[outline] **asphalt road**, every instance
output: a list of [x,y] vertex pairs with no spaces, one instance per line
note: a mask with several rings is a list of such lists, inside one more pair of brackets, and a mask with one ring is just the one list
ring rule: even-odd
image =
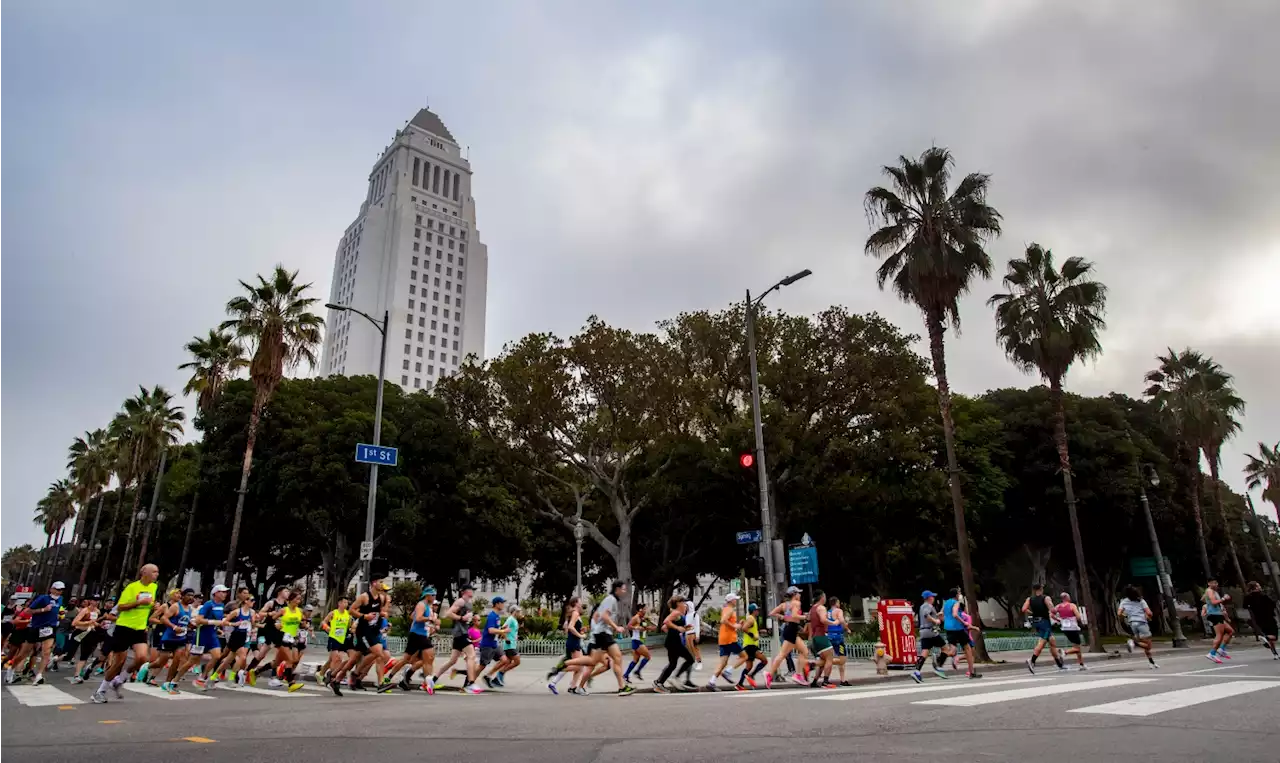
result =
[[776,689],[769,691],[613,696],[609,675],[596,679],[596,693],[588,697],[550,696],[533,675],[518,690],[469,696],[455,692],[374,694],[349,692],[340,699],[314,686],[293,695],[261,688],[256,692],[219,688],[206,694],[161,695],[126,689],[124,700],[96,706],[87,702],[93,685],[71,686],[56,678],[51,687],[5,687],[0,706],[0,749],[28,760],[77,762],[145,760],[194,755],[203,761],[276,761],[292,757],[315,763],[436,758],[476,761],[704,761],[796,759],[844,761],[852,755],[881,759],[917,756],[1046,762],[1134,759],[1280,761],[1280,663],[1259,647],[1241,643],[1232,661],[1220,666],[1205,660],[1201,651],[1162,656],[1160,670],[1150,671],[1139,655],[1094,663],[1088,672],[1057,673],[1050,662],[1034,676],[1012,664],[979,680],[929,678],[920,686],[900,675],[876,684],[836,690]]

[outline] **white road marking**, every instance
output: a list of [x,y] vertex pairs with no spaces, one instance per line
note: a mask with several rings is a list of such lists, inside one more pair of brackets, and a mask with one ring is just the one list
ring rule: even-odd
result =
[[233,689],[224,689],[218,690],[218,693],[237,694],[242,693],[263,695],[281,698],[290,698],[309,697],[314,696],[300,692],[290,693],[282,689],[276,690],[259,688],[247,686],[241,686]]
[[11,685],[6,687],[10,694],[21,704],[27,706],[50,706],[83,704],[84,700],[78,698],[53,686],[48,685],[32,686]]
[[1035,682],[1047,680],[1044,678],[1016,678],[990,681],[980,680],[971,680],[940,682],[917,686],[845,692],[823,696],[810,696],[805,699],[817,701],[842,701],[881,697],[967,689],[981,689],[986,687]]
[[1188,676],[1238,668],[1247,667],[1249,663],[1241,663],[1243,664],[1228,665],[1203,669],[1169,674],[1177,676]]
[[198,700],[211,699],[202,693],[180,690],[178,694],[170,694],[166,691],[140,682],[129,682],[122,685],[125,690],[144,695],[165,700]]
[[997,692],[919,701],[912,704],[923,705],[941,705],[967,707],[978,706],[1055,695],[1152,682],[1158,679],[1150,678],[1109,678],[1107,679],[1082,681],[1067,683],[1056,683]]
[[1231,681],[1218,684],[1208,684],[1192,688],[1177,690],[1087,707],[1069,710],[1068,712],[1143,717],[1239,695],[1280,687],[1280,681]]

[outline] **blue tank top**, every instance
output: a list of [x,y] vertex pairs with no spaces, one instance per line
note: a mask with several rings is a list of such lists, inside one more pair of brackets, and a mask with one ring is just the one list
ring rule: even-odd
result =
[[176,623],[180,630],[175,630],[172,625],[166,626],[162,635],[162,641],[182,641],[186,639],[188,635],[191,616],[191,611],[180,602],[177,603],[178,611],[177,617],[169,617],[170,623]]
[[827,636],[834,642],[843,641],[845,633],[845,629],[843,625],[835,620],[829,609],[828,613]]
[[1211,603],[1206,592],[1205,599],[1206,607],[1205,609],[1206,615],[1223,615],[1223,609],[1221,603]]
[[[225,604],[210,601],[205,603],[202,607],[200,611],[201,616],[207,620],[217,622],[222,620],[225,616]],[[217,636],[217,626],[211,624],[207,624],[199,627],[198,639],[200,643],[211,643]]]
[[957,631],[966,630],[965,623],[954,616],[954,610],[958,602],[958,599],[947,599],[943,605],[943,626],[946,631]]
[[[415,621],[410,625],[409,633],[422,636],[428,636],[427,621]],[[430,617],[432,613],[430,605],[424,604],[424,617]]]

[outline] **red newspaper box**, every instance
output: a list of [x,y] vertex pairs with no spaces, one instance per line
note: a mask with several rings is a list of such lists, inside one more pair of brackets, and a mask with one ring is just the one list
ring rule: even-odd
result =
[[914,665],[917,655],[917,647],[914,612],[910,601],[898,599],[881,599],[878,604],[877,617],[879,626],[880,640],[885,646],[889,665],[899,667]]

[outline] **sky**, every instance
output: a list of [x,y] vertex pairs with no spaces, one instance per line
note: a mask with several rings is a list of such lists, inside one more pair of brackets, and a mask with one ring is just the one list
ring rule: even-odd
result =
[[[771,308],[811,314],[833,304],[880,313],[916,334],[924,330],[918,312],[876,288],[862,198],[887,164],[937,144],[953,151],[957,173],[991,172],[990,202],[1004,214],[1004,235],[989,247],[998,273],[1031,242],[1092,260],[1110,291],[1103,357],[1071,371],[1066,386],[1079,394],[1140,393],[1158,352],[1192,346],[1212,356],[1231,373],[1248,405],[1239,435],[1225,447],[1222,474],[1239,491],[1246,452],[1280,438],[1280,183],[1280,100],[1277,2],[1122,2],[1007,0],[915,2],[436,2],[44,2],[4,3],[2,13],[2,274],[0,382],[3,546],[44,540],[30,519],[48,484],[63,476],[67,445],[83,431],[104,425],[139,384],[182,390],[185,341],[220,322],[238,281],[284,262],[326,297],[336,244],[359,208],[374,159],[419,107],[430,106],[471,154],[480,237],[490,247],[487,354],[533,330],[572,334],[591,315],[640,331],[684,310],[719,309],[804,267],[816,275],[769,298]],[[1000,290],[998,279],[977,283],[961,305],[962,333],[947,344],[951,387],[965,393],[1037,383],[1001,356],[986,298]]]

